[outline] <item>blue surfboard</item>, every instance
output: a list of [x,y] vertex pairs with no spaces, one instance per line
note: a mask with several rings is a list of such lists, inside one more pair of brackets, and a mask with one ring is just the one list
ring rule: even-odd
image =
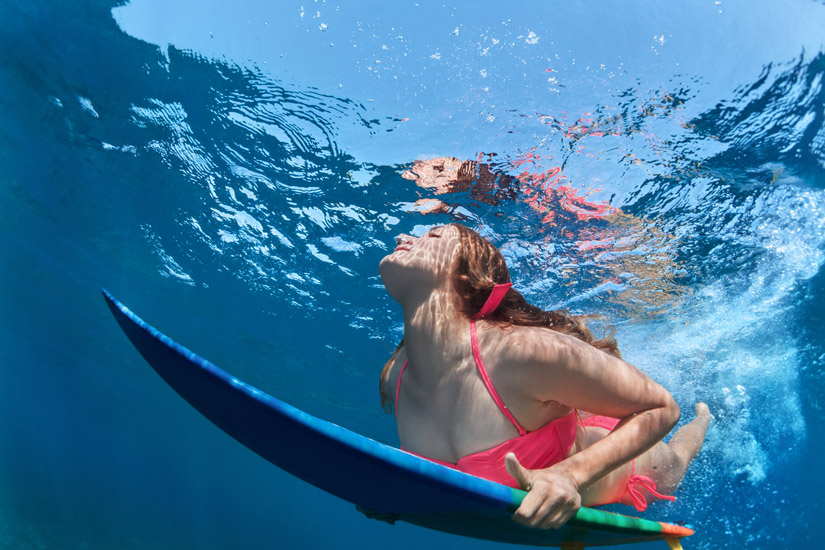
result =
[[585,508],[560,529],[547,531],[532,529],[516,523],[510,517],[527,493],[436,464],[312,416],[237,379],[169,338],[146,323],[104,290],[103,294],[119,325],[143,357],[175,391],[208,419],[232,437],[274,465],[315,486],[352,503],[368,517],[389,522],[402,521],[449,533],[494,541],[526,545],[577,548],[667,539],[669,543],[678,545],[678,538],[694,534],[690,528]]

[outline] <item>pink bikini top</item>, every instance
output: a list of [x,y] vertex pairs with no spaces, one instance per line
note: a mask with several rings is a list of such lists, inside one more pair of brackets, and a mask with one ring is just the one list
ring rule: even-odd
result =
[[[491,294],[478,314],[474,315],[470,322],[472,352],[480,375],[493,400],[505,416],[518,430],[519,436],[504,442],[490,449],[467,455],[454,464],[426,457],[428,460],[474,475],[514,487],[518,486],[516,482],[506,471],[504,459],[507,453],[514,452],[520,463],[528,469],[545,468],[566,459],[574,442],[577,429],[576,416],[574,412],[554,420],[537,430],[529,432],[520,425],[503,402],[491,381],[483,364],[479,350],[475,320],[495,311],[513,283],[507,283],[495,286]],[[403,365],[398,377],[395,406],[396,418],[401,385],[401,379],[409,361]]]

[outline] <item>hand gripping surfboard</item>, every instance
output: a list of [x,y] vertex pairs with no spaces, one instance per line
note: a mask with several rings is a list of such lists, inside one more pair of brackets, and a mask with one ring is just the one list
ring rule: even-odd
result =
[[516,523],[510,517],[527,493],[436,464],[312,416],[237,379],[169,338],[146,323],[104,290],[103,294],[120,327],[147,362],[175,391],[214,424],[254,452],[285,471],[317,487],[352,503],[368,517],[389,522],[402,521],[452,534],[514,544],[576,548],[667,539],[672,548],[679,548],[679,538],[693,534],[689,528],[582,507],[567,524],[558,530],[535,530]]

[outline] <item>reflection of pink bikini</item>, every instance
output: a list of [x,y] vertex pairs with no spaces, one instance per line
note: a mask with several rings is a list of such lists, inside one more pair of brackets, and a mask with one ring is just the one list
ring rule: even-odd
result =
[[[530,469],[546,468],[566,459],[576,439],[577,424],[583,427],[592,426],[613,430],[618,423],[619,419],[597,415],[592,415],[581,420],[575,411],[553,421],[530,433],[519,424],[504,404],[488,376],[482,361],[478,344],[475,320],[495,311],[512,283],[496,286],[479,313],[470,320],[472,350],[479,373],[492,398],[505,416],[518,430],[519,436],[504,442],[490,449],[467,455],[454,464],[426,457],[430,461],[473,475],[513,487],[518,487],[517,482],[506,472],[505,459],[506,453],[513,452],[524,467]],[[627,491],[638,511],[646,510],[647,502],[637,485],[662,499],[675,500],[675,497],[657,494],[655,482],[647,476],[634,475],[632,470],[627,485]],[[396,417],[401,385],[401,378],[407,366],[405,361],[398,378],[395,405]]]

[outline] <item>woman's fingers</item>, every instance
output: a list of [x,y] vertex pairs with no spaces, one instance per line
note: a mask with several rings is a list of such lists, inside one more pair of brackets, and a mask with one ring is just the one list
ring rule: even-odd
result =
[[556,529],[564,525],[575,513],[578,508],[578,506],[569,500],[556,501],[553,506],[549,507],[547,515],[541,518],[538,518],[534,526],[540,529]]
[[528,527],[543,529],[557,528],[563,525],[570,516],[564,506],[557,502],[535,498],[530,501],[526,497],[525,500],[512,518],[517,522]]
[[579,506],[569,498],[552,498],[548,491],[538,491],[534,489],[525,498],[518,509],[513,515],[513,519],[520,524],[531,527],[543,529],[558,528],[574,515]]
[[512,517],[517,522],[529,526],[533,526],[537,523],[536,518],[540,511],[542,505],[546,504],[545,500],[533,492],[529,492],[520,505]]
[[535,526],[536,528],[545,530],[550,529],[557,529],[561,527],[566,523],[569,518],[569,516],[560,512],[555,514],[548,516]]
[[514,521],[526,526],[543,529],[559,528],[573,516],[581,505],[581,498],[576,487],[569,476],[551,469],[543,470],[530,470],[522,467],[513,453],[508,453],[505,459],[505,465],[508,472],[518,483],[521,488],[528,491],[521,504],[512,517]]

